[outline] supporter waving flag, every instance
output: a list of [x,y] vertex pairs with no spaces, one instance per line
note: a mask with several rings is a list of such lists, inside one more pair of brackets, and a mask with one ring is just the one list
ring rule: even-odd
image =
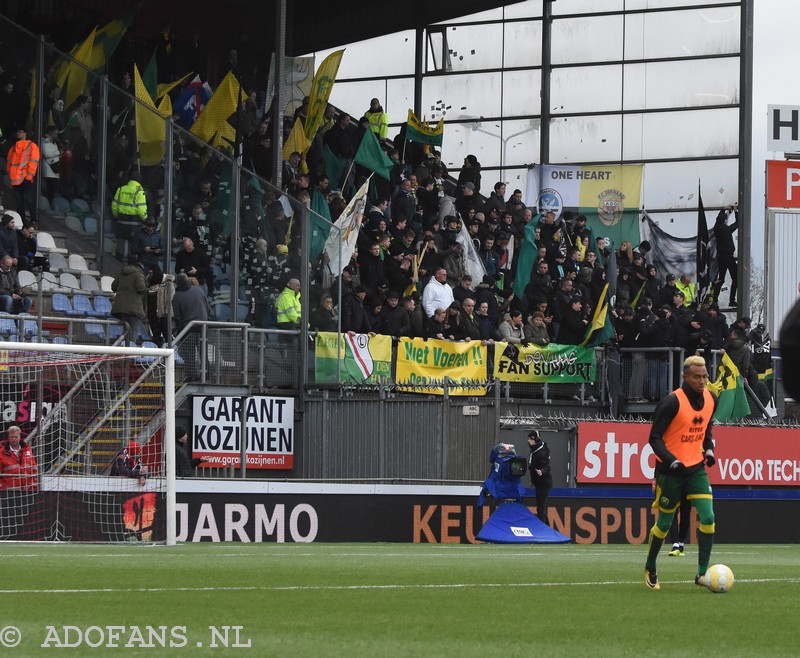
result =
[[349,262],[355,249],[362,220],[366,196],[372,176],[371,174],[348,204],[335,224],[325,244],[325,253],[328,259],[329,267],[334,276],[340,276],[344,268]]
[[201,82],[200,76],[197,74],[180,95],[175,104],[175,108],[179,117],[178,124],[187,129],[191,127],[208,102],[212,95],[211,89],[208,83]]

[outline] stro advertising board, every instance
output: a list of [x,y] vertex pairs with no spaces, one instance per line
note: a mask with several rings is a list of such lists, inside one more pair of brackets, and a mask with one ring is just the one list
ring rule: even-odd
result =
[[[716,465],[708,470],[711,485],[800,487],[800,430],[756,427],[729,427],[716,426],[714,430]],[[614,485],[645,484],[652,482],[655,459],[649,441],[650,424],[583,422],[578,424],[577,459],[576,478],[579,484],[610,484]]]
[[199,466],[212,467],[239,467],[242,450],[242,437],[244,437],[247,469],[265,469],[288,470],[293,468],[294,446],[294,399],[290,397],[253,396],[249,397],[195,396],[193,400],[192,433],[192,454],[194,458],[204,457],[208,459]]

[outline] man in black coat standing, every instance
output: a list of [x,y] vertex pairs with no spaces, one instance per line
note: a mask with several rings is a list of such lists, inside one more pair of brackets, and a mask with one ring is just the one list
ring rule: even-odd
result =
[[[719,211],[713,230],[716,241],[718,271],[717,279],[714,283],[714,299],[718,302],[720,292],[726,276],[726,272],[730,272],[731,280],[731,285],[729,299],[729,307],[735,307],[738,282],[738,275],[737,262],[735,256],[735,243],[733,239],[733,233],[738,229],[738,209],[730,207]],[[727,216],[733,212],[736,220],[731,224],[727,225]]]
[[198,465],[208,460],[208,457],[192,458],[192,451],[188,441],[188,433],[186,429],[178,425],[175,430],[176,442],[176,473],[177,477],[190,477],[195,475],[194,470]]
[[553,485],[550,462],[550,450],[546,443],[541,439],[540,434],[536,429],[528,433],[528,443],[530,451],[528,458],[528,463],[532,486],[536,489],[537,511],[537,516],[541,521],[549,526],[547,510],[547,500],[549,492]]

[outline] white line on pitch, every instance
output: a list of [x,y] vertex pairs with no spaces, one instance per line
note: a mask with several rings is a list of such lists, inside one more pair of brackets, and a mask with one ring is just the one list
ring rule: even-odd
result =
[[[157,588],[93,588],[71,589],[62,588],[54,589],[1,589],[0,594],[84,594],[117,593],[197,592],[230,591],[320,591],[343,590],[404,590],[427,589],[452,589],[514,587],[559,587],[633,585],[640,584],[640,580],[632,581],[602,581],[519,583],[452,583],[409,585],[403,584],[368,585],[291,586],[224,586]],[[800,583],[800,578],[765,578],[761,579],[737,579],[736,583],[749,583],[753,584],[766,583]],[[676,580],[661,580],[666,584],[680,584],[694,581]]]

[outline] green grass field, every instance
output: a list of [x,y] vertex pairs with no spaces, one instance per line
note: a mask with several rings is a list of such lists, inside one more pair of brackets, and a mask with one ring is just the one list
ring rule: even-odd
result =
[[[554,546],[359,544],[204,544],[174,546],[4,544],[0,590],[0,642],[14,643],[13,625],[22,632],[16,648],[0,647],[0,656],[221,656],[642,656],[696,654],[711,656],[795,656],[798,652],[796,618],[800,593],[800,550],[797,546],[723,545],[715,547],[712,561],[729,564],[738,579],[732,592],[717,596],[693,584],[697,547],[687,547],[686,558],[668,558],[663,550],[658,567],[663,589],[649,592],[643,584],[644,546]],[[148,627],[166,626],[164,649],[156,637],[148,648]],[[224,626],[240,626],[237,648],[235,630],[228,629],[228,649],[224,648]],[[83,643],[75,648],[55,647],[78,641],[83,634]],[[124,626],[115,639],[108,626]],[[216,637],[207,626],[217,626]]]

